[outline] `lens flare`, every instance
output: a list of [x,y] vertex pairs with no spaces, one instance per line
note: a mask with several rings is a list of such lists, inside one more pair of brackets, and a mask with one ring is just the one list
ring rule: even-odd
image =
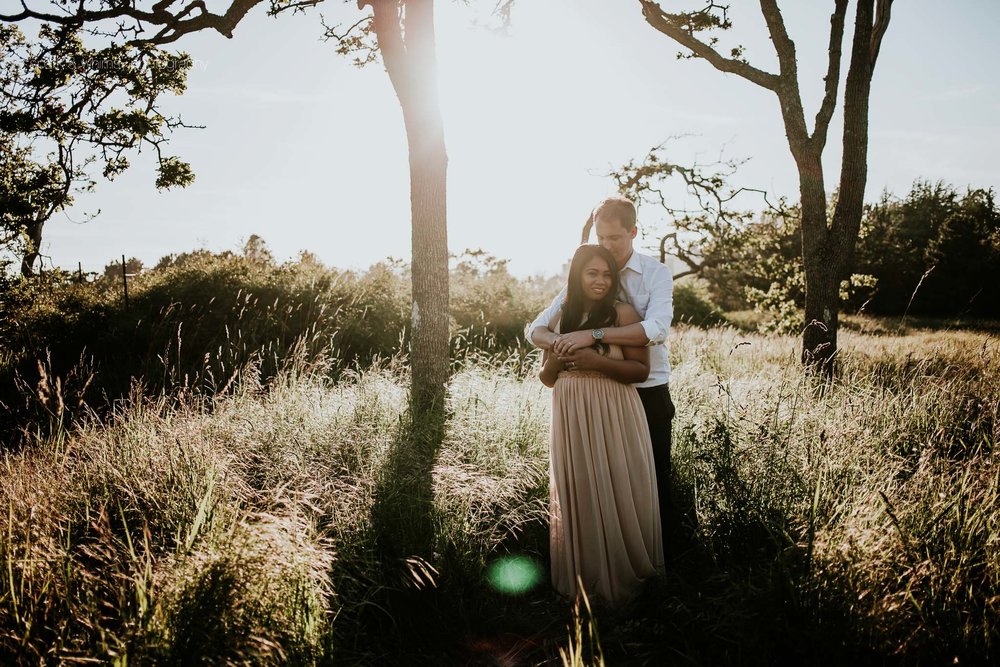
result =
[[533,589],[542,579],[542,566],[535,560],[526,556],[506,556],[497,559],[490,564],[487,570],[486,578],[488,582],[496,591],[509,595],[521,595]]

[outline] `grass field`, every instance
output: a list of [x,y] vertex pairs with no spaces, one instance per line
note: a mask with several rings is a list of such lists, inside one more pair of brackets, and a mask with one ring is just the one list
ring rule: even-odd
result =
[[393,449],[407,443],[406,363],[398,358],[330,382],[320,364],[291,359],[275,381],[261,387],[247,371],[235,393],[219,398],[130,396],[111,417],[62,429],[4,457],[0,488],[8,519],[0,537],[0,661],[36,664],[96,660],[121,664],[187,664],[197,654],[208,664],[592,664],[739,664],[876,662],[981,664],[997,657],[1000,619],[1000,470],[994,452],[1000,429],[1000,338],[988,332],[910,330],[906,335],[841,333],[841,372],[834,385],[819,388],[801,374],[795,338],[679,327],[672,335],[675,503],[680,514],[666,574],[626,611],[579,610],[550,591],[547,570],[547,471],[548,391],[512,357],[470,361],[455,375],[450,392],[450,422],[433,472],[436,548],[427,558],[385,559],[376,509],[395,487],[386,463]]

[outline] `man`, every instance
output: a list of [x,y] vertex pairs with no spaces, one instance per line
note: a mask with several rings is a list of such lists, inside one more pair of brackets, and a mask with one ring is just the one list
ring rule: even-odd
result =
[[603,200],[594,210],[592,216],[599,244],[611,252],[620,268],[622,291],[619,298],[630,303],[638,312],[643,321],[628,326],[573,332],[557,335],[549,327],[556,317],[566,296],[565,288],[547,309],[526,328],[526,338],[538,347],[551,351],[563,361],[580,370],[589,370],[587,357],[576,353],[601,341],[624,346],[650,346],[650,372],[646,381],[636,384],[648,422],[653,449],[665,555],[673,550],[667,550],[667,527],[670,522],[671,474],[670,456],[671,444],[671,423],[675,410],[670,397],[668,385],[670,371],[667,342],[673,314],[672,295],[672,276],[668,268],[655,259],[634,251],[633,242],[637,235],[635,206],[631,201],[617,196]]

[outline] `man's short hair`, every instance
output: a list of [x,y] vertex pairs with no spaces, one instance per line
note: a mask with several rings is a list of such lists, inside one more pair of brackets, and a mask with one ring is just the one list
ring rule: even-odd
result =
[[609,197],[600,202],[593,210],[591,220],[596,222],[599,217],[605,220],[617,220],[623,227],[627,231],[633,229],[637,223],[637,215],[635,205],[629,199],[618,196],[613,197]]

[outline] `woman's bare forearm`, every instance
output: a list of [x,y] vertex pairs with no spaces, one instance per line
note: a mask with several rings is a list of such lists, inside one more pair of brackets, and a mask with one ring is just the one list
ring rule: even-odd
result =
[[637,360],[616,360],[601,357],[600,361],[595,362],[596,369],[605,375],[619,382],[627,384],[631,384],[645,381],[648,377],[649,373],[649,365]]
[[544,385],[550,388],[554,386],[559,373],[563,370],[564,364],[549,352],[545,352],[543,358],[543,367],[539,374],[539,378]]

